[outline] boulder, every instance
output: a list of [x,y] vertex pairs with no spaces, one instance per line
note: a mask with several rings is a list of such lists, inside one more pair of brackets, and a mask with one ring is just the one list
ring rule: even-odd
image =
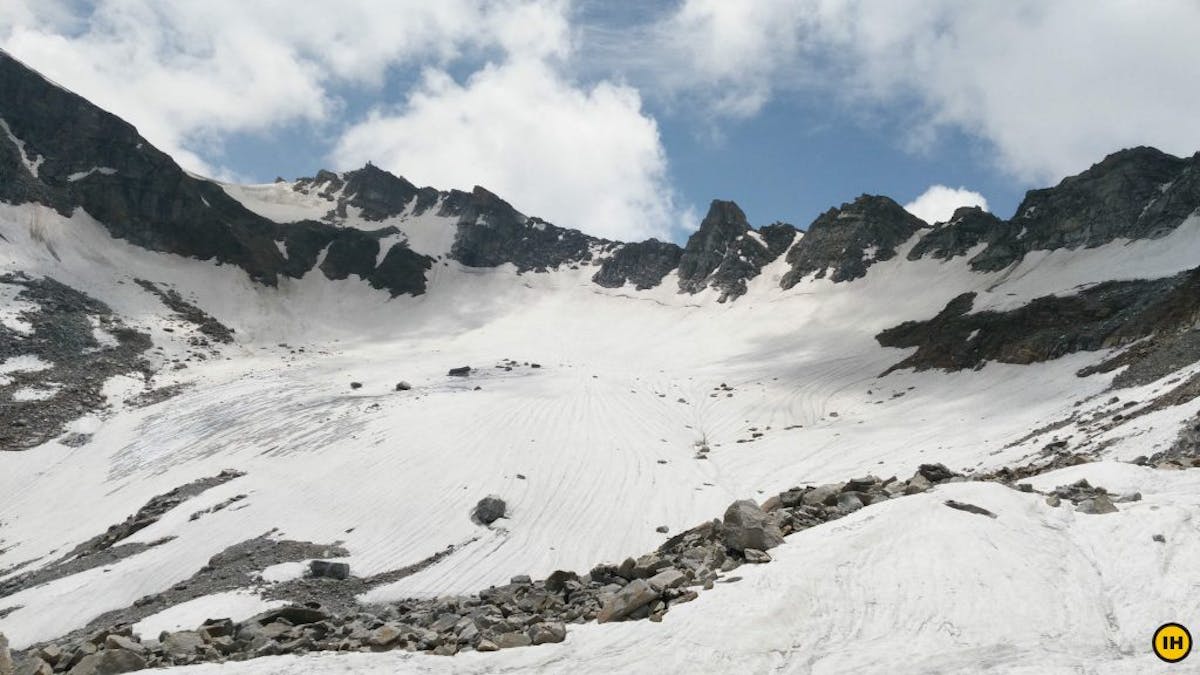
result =
[[1082,513],[1099,515],[1113,513],[1118,511],[1117,507],[1113,504],[1109,498],[1103,495],[1096,495],[1095,497],[1081,501],[1076,507],[1076,511]]
[[925,492],[932,488],[932,482],[919,472],[909,480],[904,490],[904,495],[913,495]]
[[489,525],[498,519],[505,516],[507,507],[505,501],[496,495],[489,495],[479,501],[473,511],[473,518],[480,523],[485,525]]
[[[841,485],[835,484],[828,484],[819,486],[803,494],[801,498],[801,504],[809,506],[832,505],[836,502],[837,495],[841,492]],[[788,503],[785,499],[785,505]]]
[[554,593],[558,593],[565,589],[568,582],[579,582],[579,577],[575,572],[559,570],[556,570],[547,577],[544,583],[547,590]]
[[764,551],[756,549],[745,549],[744,554],[747,563],[756,564],[760,564],[770,562],[772,559],[770,555]]
[[472,369],[470,366],[464,366],[460,367],[452,368],[448,371],[448,376],[461,377],[468,377]]
[[395,391],[407,391],[412,389],[412,385],[406,381],[401,381],[395,385]]
[[631,582],[612,595],[606,600],[597,617],[597,623],[603,623],[619,620],[624,618],[659,598],[659,594],[645,579],[638,579]]
[[70,675],[114,675],[136,671],[147,667],[147,662],[141,655],[122,649],[106,649],[85,657],[69,671]]
[[526,633],[516,632],[507,632],[497,636],[494,640],[495,645],[500,649],[528,646],[532,644],[532,639]]
[[537,645],[551,643],[559,643],[564,641],[566,633],[566,629],[564,624],[560,622],[544,622],[535,624],[528,629],[527,634],[533,645]]
[[310,624],[324,621],[330,618],[328,613],[320,609],[297,605],[292,605],[269,610],[253,617],[242,624],[256,623],[261,626],[265,626],[282,618],[292,626]]
[[951,479],[960,475],[948,469],[944,464],[937,463],[935,464],[923,464],[918,467],[917,473],[927,479],[930,483],[935,484]]
[[174,657],[195,656],[205,645],[204,641],[198,632],[192,631],[179,631],[172,633],[164,633],[160,638],[162,650]]
[[783,543],[783,533],[770,516],[750,500],[740,500],[730,505],[724,515],[724,543],[728,548],[739,551],[751,548],[765,551]]
[[649,578],[649,582],[652,587],[660,591],[678,587],[682,585],[686,582],[686,576],[679,570],[672,567],[662,571]]
[[22,662],[16,672],[17,675],[54,675],[54,670],[52,666],[39,657],[33,656]]
[[104,643],[105,648],[111,650],[125,650],[144,656],[147,651],[143,645],[133,639],[120,635],[110,634],[105,638]]
[[350,569],[348,564],[343,562],[332,562],[320,560],[314,560],[310,562],[310,575],[315,578],[326,578],[338,580],[345,580],[349,578],[350,574]]

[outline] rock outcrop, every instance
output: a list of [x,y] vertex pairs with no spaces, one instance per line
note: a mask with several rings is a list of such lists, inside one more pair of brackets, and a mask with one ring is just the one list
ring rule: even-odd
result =
[[792,226],[780,223],[769,226],[761,233],[751,228],[742,210],[732,201],[714,200],[698,230],[690,236],[678,263],[679,284],[681,291],[694,294],[711,287],[720,291],[719,301],[737,298],[747,291],[746,281],[759,275],[762,268],[783,253],[794,239],[796,232]]
[[835,282],[850,281],[864,276],[871,265],[894,258],[897,248],[927,225],[888,197],[864,195],[851,202],[825,212],[811,224],[805,234],[788,253],[786,259],[792,269],[781,279],[782,288],[789,289],[810,274],[819,279],[827,277]]

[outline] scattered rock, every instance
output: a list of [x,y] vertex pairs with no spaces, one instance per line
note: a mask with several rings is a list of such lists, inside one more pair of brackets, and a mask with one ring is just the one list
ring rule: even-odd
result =
[[472,369],[470,366],[463,366],[461,367],[451,368],[448,372],[448,376],[461,377],[468,377]]
[[1165,539],[1164,535],[1160,534],[1156,534],[1152,536],[1152,540],[1159,543],[1165,543]]
[[395,391],[407,391],[412,389],[412,385],[406,381],[401,381],[395,385]]
[[362,388],[362,386],[363,386],[361,382],[351,382],[349,387],[353,390],[357,390]]
[[661,533],[668,533],[669,529],[667,525],[663,525],[656,528],[656,532]]

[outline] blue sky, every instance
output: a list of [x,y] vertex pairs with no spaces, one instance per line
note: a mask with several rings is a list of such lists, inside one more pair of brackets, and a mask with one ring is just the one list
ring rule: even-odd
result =
[[687,238],[712,198],[735,199],[756,225],[782,220],[804,227],[823,211],[864,193],[887,194],[928,220],[943,218],[959,203],[981,203],[1002,217],[1010,216],[1027,188],[1050,185],[1120,148],[1146,143],[1180,155],[1200,150],[1200,89],[1179,84],[1200,81],[1200,4],[1186,0],[1133,3],[1117,0],[958,2],[951,0],[686,0],[653,3],[586,0],[353,0],[301,7],[285,1],[12,0],[0,9],[0,46],[52,78],[134,123],[144,135],[190,170],[228,180],[263,182],[374,163],[421,183],[445,189],[485,185],[530,214],[610,238]]

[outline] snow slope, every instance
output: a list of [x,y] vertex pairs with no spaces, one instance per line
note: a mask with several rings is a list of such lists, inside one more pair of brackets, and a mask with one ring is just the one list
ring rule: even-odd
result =
[[[220,358],[160,371],[154,385],[191,384],[180,394],[154,406],[132,409],[121,402],[137,383],[113,384],[112,410],[77,422],[93,439],[81,448],[55,444],[6,456],[0,477],[0,568],[28,560],[47,561],[132,514],[152,496],[229,467],[247,474],[188,501],[128,541],[175,539],[130,558],[0,599],[0,608],[17,607],[0,624],[16,648],[53,637],[187,578],[224,548],[277,528],[279,537],[345,545],[354,574],[364,576],[409,566],[451,546],[461,547],[432,567],[368,594],[368,601],[477,590],[519,574],[542,576],[557,568],[581,570],[651,550],[671,533],[719,515],[731,501],[867,473],[908,476],[922,462],[943,462],[957,470],[1026,462],[1049,438],[1012,443],[1081,406],[1095,408],[1113,375],[1074,376],[1105,354],[1079,354],[1035,366],[989,365],[975,372],[881,373],[908,353],[879,347],[873,335],[905,320],[929,318],[964,290],[981,294],[977,307],[998,306],[1111,278],[1159,277],[1187,268],[1200,254],[1200,219],[1194,218],[1169,237],[1032,257],[1007,274],[977,274],[959,259],[906,261],[903,251],[851,284],[809,280],[781,293],[782,258],[764,270],[738,302],[718,304],[715,293],[676,295],[673,277],[652,291],[597,288],[589,268],[519,275],[510,268],[475,269],[439,260],[425,296],[391,298],[354,278],[332,282],[315,273],[268,288],[252,283],[237,269],[150,252],[113,239],[82,211],[68,220],[38,206],[0,206],[0,269],[48,275],[97,297],[155,339],[158,364],[185,353],[184,335],[159,300],[132,282],[137,277],[168,285],[238,332]],[[674,670],[816,672],[893,667],[902,672],[948,672],[976,665],[1036,672],[1090,662],[1133,673],[1152,625],[1196,613],[1196,589],[1134,597],[1151,579],[1170,583],[1196,561],[1198,540],[1189,515],[1197,479],[1189,473],[1146,477],[1147,500],[1122,513],[1093,520],[994,485],[965,484],[886,504],[791,538],[777,559],[669,614],[665,622],[579,627],[559,646],[439,659],[390,655],[304,659],[311,672],[474,670]],[[1113,430],[1107,456],[1124,459],[1162,449],[1199,405],[1188,404]],[[449,221],[398,222],[419,252],[445,253],[452,238]],[[493,492],[509,501],[510,516],[489,530],[467,517],[476,500]],[[276,200],[280,218],[313,211],[263,188],[245,189],[260,205]],[[994,521],[942,507],[947,497],[980,504],[1001,515]],[[294,672],[287,659],[229,666],[228,672]],[[243,503],[192,522],[188,515],[241,493]],[[465,381],[445,374],[461,364],[481,371]],[[1110,479],[1137,481],[1139,470],[1121,466]],[[1151,542],[1148,528],[1173,533],[1164,547]],[[542,366],[495,369],[506,357]],[[707,460],[694,458],[698,441],[713,448]]]
[[[1134,673],[1167,672],[1147,648],[1150,636],[1161,623],[1197,616],[1200,602],[1192,572],[1200,562],[1200,539],[1193,516],[1200,505],[1200,473],[1165,473],[1124,464],[1102,463],[1042,475],[1035,483],[1048,488],[1087,477],[1092,483],[1140,489],[1145,498],[1110,516],[1092,516],[1046,505],[1040,496],[985,483],[947,484],[929,493],[870,507],[828,526],[803,531],[772,552],[772,564],[739,568],[740,581],[720,584],[697,601],[672,610],[661,624],[643,622],[575,627],[563,644],[489,654],[467,653],[451,658],[401,653],[280,657],[235,664],[178,669],[182,673],[340,673],[351,672],[472,673],[563,672],[596,673],[725,672],[832,673],[888,672],[903,673],[1017,672],[1024,673]],[[994,511],[994,519],[945,508],[945,499],[965,501]],[[1153,542],[1152,534],[1164,534],[1165,544]]]

